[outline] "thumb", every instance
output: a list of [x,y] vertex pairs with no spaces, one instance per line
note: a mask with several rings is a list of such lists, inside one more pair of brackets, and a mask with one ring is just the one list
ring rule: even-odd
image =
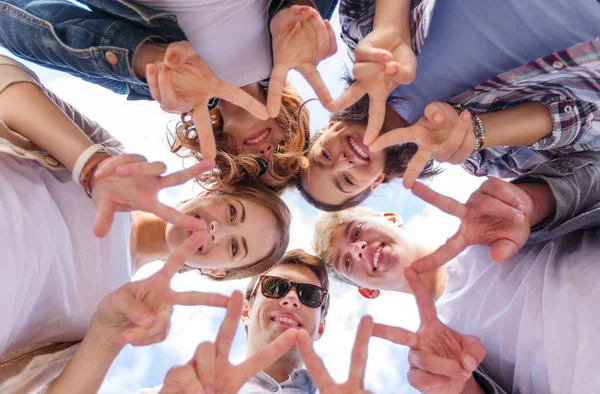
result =
[[197,54],[191,43],[188,41],[181,41],[170,44],[167,48],[164,59],[164,63],[167,67],[172,68],[176,68],[181,65],[185,63],[190,58],[197,55]]
[[107,235],[112,225],[113,221],[114,214],[116,213],[116,204],[110,201],[105,200],[101,200],[96,203],[97,209],[96,214],[94,220],[94,233],[97,237],[101,238]]
[[493,241],[490,245],[490,256],[494,262],[502,262],[512,257],[516,254],[519,249],[519,247],[516,243],[511,240],[507,239],[498,239],[500,240]]
[[433,124],[439,128],[447,127],[451,127],[452,118],[452,114],[447,112],[449,107],[453,111],[452,107],[447,104],[439,102],[432,102],[425,108],[424,115],[425,119]]

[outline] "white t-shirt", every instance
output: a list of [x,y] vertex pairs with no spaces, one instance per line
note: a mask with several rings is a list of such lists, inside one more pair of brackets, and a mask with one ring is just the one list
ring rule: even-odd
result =
[[176,15],[179,25],[197,52],[207,63],[215,74],[224,81],[238,87],[269,78],[272,66],[267,21],[267,13],[269,0],[136,0],[136,2],[155,8],[164,10]]
[[598,333],[600,326],[600,226],[571,233],[546,243],[525,246],[514,258],[502,263],[495,263],[490,260],[488,247],[472,247],[447,265],[448,281],[446,293],[436,303],[440,319],[458,332],[478,336],[486,347],[487,355],[482,365],[486,373],[506,391],[516,393],[600,393],[600,337]]
[[93,314],[102,298],[131,279],[130,237],[132,218],[130,214],[116,213],[110,233],[100,240],[93,233],[93,221],[96,210],[92,201],[86,196],[81,187],[73,182],[69,170],[50,171],[35,162],[0,153],[0,355],[9,350],[38,343],[79,340],[84,337]]

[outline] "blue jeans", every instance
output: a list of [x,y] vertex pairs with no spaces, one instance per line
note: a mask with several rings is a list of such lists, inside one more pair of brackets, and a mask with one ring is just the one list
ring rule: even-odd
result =
[[187,39],[179,27],[174,16],[165,12],[141,6],[130,6],[114,1],[102,1],[104,9],[96,9],[90,1],[90,10],[64,0],[0,0],[0,44],[17,56],[40,65],[69,73],[92,83],[100,85],[119,94],[127,94],[129,99],[152,99],[146,82],[135,75],[132,68],[133,59],[138,48],[147,41],[168,43]]

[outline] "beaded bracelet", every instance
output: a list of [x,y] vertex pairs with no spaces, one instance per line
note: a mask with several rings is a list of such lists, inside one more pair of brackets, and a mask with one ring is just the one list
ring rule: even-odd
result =
[[[473,125],[473,131],[475,135],[476,139],[476,145],[474,149],[471,154],[475,153],[481,150],[484,144],[485,140],[485,129],[483,123],[481,119],[478,115],[471,113],[471,121]],[[467,109],[463,106],[459,104],[456,104],[452,106],[459,115]]]

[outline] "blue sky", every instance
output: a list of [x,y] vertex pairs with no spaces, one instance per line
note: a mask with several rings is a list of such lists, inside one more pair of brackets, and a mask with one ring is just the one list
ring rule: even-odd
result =
[[[158,105],[152,102],[128,102],[125,98],[100,87],[92,85],[66,74],[30,65],[46,86],[91,118],[97,121],[124,144],[128,152],[144,154],[149,160],[161,160],[166,162],[170,172],[182,167],[182,160],[169,152],[166,140],[167,125],[173,126],[176,118],[161,111]],[[177,307],[173,317],[171,333],[163,343],[141,348],[127,347],[113,365],[101,390],[103,394],[135,393],[140,388],[153,387],[161,383],[167,370],[174,365],[187,362],[199,342],[214,339],[223,314],[220,310],[202,307]],[[396,293],[385,293],[377,300],[367,301],[360,297],[354,288],[334,283],[331,290],[332,298],[325,334],[315,346],[335,380],[342,381],[347,377],[349,356],[358,322],[362,315],[370,314],[379,322],[401,326],[415,330],[418,326],[418,317],[412,297]],[[404,217],[405,228],[416,236],[435,245],[440,244],[457,229],[457,221],[416,199],[399,184],[379,187],[365,205],[380,212],[393,211]],[[414,393],[405,380],[407,368],[406,349],[374,338],[370,343],[366,387],[378,393]],[[304,201],[295,191],[289,191],[283,197],[293,214],[291,248],[303,248],[309,251],[313,224],[318,212]],[[482,182],[470,177],[459,168],[450,168],[430,183],[434,189],[462,201]],[[235,289],[245,289],[247,280],[216,283],[205,280],[195,273],[187,273],[174,278],[173,285],[176,290],[189,290],[214,291],[228,294]],[[334,97],[338,96],[343,88],[339,79],[343,65],[349,62],[344,44],[338,38],[338,54],[320,64],[319,68]],[[162,192],[161,201],[174,204],[197,193],[199,188],[191,183]],[[311,103],[311,132],[315,132],[328,122],[328,112],[317,103]],[[232,361],[243,361],[246,350],[244,330],[240,326],[232,350]],[[291,73],[292,81],[305,100],[314,97],[312,90],[297,73]],[[155,271],[161,263],[157,262],[143,269],[134,279],[144,277]],[[332,19],[334,29],[339,32],[337,12]],[[0,48],[1,55],[8,53]]]

